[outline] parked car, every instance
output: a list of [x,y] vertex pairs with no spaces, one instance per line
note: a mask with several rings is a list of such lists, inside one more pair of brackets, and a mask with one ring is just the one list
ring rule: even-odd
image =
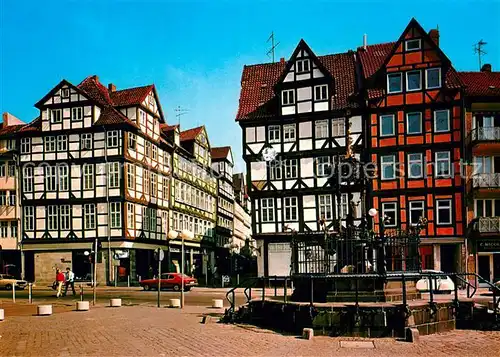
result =
[[[184,280],[184,290],[187,291],[191,290],[191,288],[197,285],[197,279],[184,275],[182,279],[182,274],[178,273],[165,273],[161,275],[161,289],[172,289],[175,291],[181,290],[182,280]],[[140,286],[142,286],[146,291],[158,288],[158,278],[154,279],[148,279],[140,281]]]
[[0,288],[6,289],[7,290],[11,290],[14,285],[16,289],[23,289],[27,286],[27,282],[24,280],[19,280],[17,279],[13,276],[5,274],[0,274]]
[[433,270],[423,270],[421,279],[417,281],[416,285],[416,289],[422,292],[429,292],[430,288],[430,282],[429,275],[425,276],[424,273],[433,273],[432,278],[432,287],[433,293],[443,293],[447,294],[451,293],[454,289],[455,285],[451,278],[445,274],[441,271]]

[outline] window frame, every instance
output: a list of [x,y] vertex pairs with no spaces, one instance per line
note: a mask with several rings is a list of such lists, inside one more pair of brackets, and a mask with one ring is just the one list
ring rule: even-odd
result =
[[[50,123],[53,124],[58,124],[62,123],[62,109],[50,109],[49,111],[50,119]],[[54,116],[54,114],[59,114]]]
[[[426,89],[434,89],[441,88],[442,86],[442,74],[441,67],[435,67],[431,68],[427,68],[425,71],[425,75]],[[430,71],[434,71],[437,70],[439,75],[438,76],[438,85],[436,86],[429,86],[428,78],[428,74]]]
[[333,118],[331,121],[331,126],[332,130],[331,133],[331,137],[345,137],[346,131],[346,122],[345,118]]
[[111,188],[119,188],[120,186],[120,162],[109,162],[108,165],[108,173],[107,171],[108,177],[108,187]]
[[[453,220],[452,217],[452,200],[450,199],[436,199],[436,224],[439,225],[451,225]],[[448,209],[449,217],[449,221],[447,222],[443,222],[439,219],[441,218],[440,211],[442,209]],[[440,207],[440,204],[447,202],[447,207]]]
[[[406,82],[406,91],[408,92],[412,92],[422,90],[422,71],[420,70],[410,70],[412,71],[407,71],[405,76]],[[414,73],[418,73],[419,75],[419,87],[414,89],[410,89],[409,86],[409,75]]]
[[95,173],[94,166],[95,165],[86,163],[82,165],[82,169],[83,173],[82,178],[82,190],[93,190],[95,186]]
[[[385,137],[394,136],[396,131],[395,128],[395,114],[384,114],[379,116],[380,128],[379,133],[380,137]],[[384,134],[383,131],[383,118],[385,117],[391,117],[392,119],[392,130],[391,134]]]
[[47,230],[58,230],[59,228],[59,220],[58,207],[60,206],[54,205],[48,205],[47,208],[47,215],[46,219],[47,223]]
[[[316,102],[327,101],[328,99],[328,84],[320,84],[322,85],[318,85],[314,86],[314,101]],[[318,95],[318,94],[320,94],[319,98]],[[325,94],[324,98],[323,95],[323,94]]]
[[[284,124],[283,127],[283,142],[295,142],[296,140],[296,125],[294,124]],[[287,139],[287,135],[288,133],[288,137]],[[293,139],[292,137],[293,135]]]
[[44,169],[44,175],[45,175],[44,179],[45,191],[48,192],[57,192],[58,190],[58,173],[57,166],[45,166]]
[[[281,141],[281,126],[279,125],[269,125],[268,128],[268,142],[271,143],[280,143]],[[271,140],[271,133],[273,133],[273,137]],[[278,134],[277,137],[277,139],[275,135],[276,133]]]
[[110,228],[113,229],[117,229],[122,228],[121,219],[121,202],[110,202],[109,208],[110,210]]
[[294,179],[298,178],[298,159],[288,159],[283,161],[284,167],[284,175],[283,175],[285,179]]
[[[310,72],[311,68],[310,64],[310,60],[307,58],[303,59],[297,59],[295,65],[295,70],[296,74],[301,74]],[[299,63],[301,64],[301,68],[299,72]],[[307,66],[306,66],[303,64],[307,64]],[[307,67],[307,69],[304,68]]]
[[106,134],[106,142],[107,148],[115,148],[119,147],[119,131],[117,130],[113,130],[111,131],[107,131]]
[[[408,171],[407,174],[409,179],[419,179],[423,178],[424,171],[423,166],[424,168],[423,159],[423,153],[408,153],[407,156],[408,167]],[[420,174],[417,176],[413,176],[411,171],[412,167],[412,162],[415,163],[415,162],[420,163]],[[419,155],[419,159],[418,160],[414,159],[410,159],[410,155],[411,157],[413,155]]]
[[330,194],[325,194],[321,195],[318,195],[318,210],[319,218],[322,219],[329,220],[333,219],[333,204],[332,195]]
[[68,149],[68,136],[64,134],[65,135],[58,135],[57,138],[57,150],[58,152],[67,151]]
[[283,199],[284,215],[284,220],[287,221],[297,221],[298,219],[298,197],[294,196],[290,197],[284,197]]
[[33,231],[35,228],[35,207],[33,206],[24,206],[23,209],[23,229],[26,231]]
[[[417,222],[412,222],[412,211],[419,210],[423,213],[422,214],[419,218],[425,218],[425,201],[421,200],[416,200],[414,201],[409,201],[408,210],[409,208],[409,223],[411,226],[415,226],[418,224],[418,220]],[[422,209],[418,208],[416,208],[412,207],[416,204],[421,204]]]
[[70,191],[69,190],[70,183],[69,174],[69,169],[68,165],[58,165],[57,168],[58,168],[57,172],[58,178],[58,190],[62,192]]
[[23,154],[27,154],[31,153],[31,138],[29,137],[23,137],[25,138],[21,138],[20,145],[20,153]]
[[[433,115],[434,117],[434,131],[435,133],[448,132],[451,130],[450,115],[450,110],[448,109],[442,109],[440,110],[435,110]],[[447,114],[447,129],[445,130],[437,130],[437,113],[441,113],[442,112],[446,112]]]
[[128,133],[128,148],[132,150],[133,151],[137,151],[137,138],[135,134],[133,133]]
[[45,136],[43,140],[44,142],[44,153],[52,153],[56,152],[57,146],[57,141],[56,136]]
[[281,102],[282,106],[290,106],[295,105],[296,101],[295,94],[295,89],[286,89],[281,91]]
[[[402,72],[396,72],[394,73],[387,73],[387,79],[386,77],[387,85],[387,93],[390,94],[402,93],[403,91],[403,76]],[[400,82],[399,80],[400,85],[400,89],[395,91],[391,91],[390,88],[390,78],[395,76],[399,76]]]
[[[274,199],[272,198],[261,198],[260,204],[261,214],[261,223],[270,223],[275,221],[275,215],[274,208],[275,210]],[[266,212],[266,214],[263,213]]]
[[92,150],[93,148],[93,135],[90,133],[84,133],[81,135],[80,142],[81,150]]
[[83,113],[83,107],[72,107],[71,110],[71,120],[74,121],[82,121],[83,119],[84,114]]
[[[406,114],[406,133],[409,135],[415,135],[422,134],[423,129],[422,116],[422,112],[409,112],[407,113]],[[410,120],[409,122],[410,115],[416,115],[414,114],[418,114],[419,118],[419,131],[416,131],[410,132]]]
[[[384,222],[384,227],[396,227],[398,223],[398,215],[397,202],[382,202],[381,206],[382,210],[382,219]],[[385,217],[387,212],[394,212],[394,223],[385,223]],[[388,205],[392,205],[395,207],[393,208],[389,208],[385,207]]]
[[[405,51],[407,52],[411,52],[421,50],[421,39],[409,39],[405,41]],[[408,43],[410,42],[418,42],[418,47],[416,48],[408,48]]]
[[[394,180],[396,179],[396,157],[393,153],[389,155],[381,155],[380,158],[381,175],[380,176],[381,180],[385,181]],[[385,173],[384,166],[388,166],[386,165],[392,165],[393,169],[393,176],[391,177],[385,177]],[[392,162],[384,162],[384,158],[388,158],[390,157],[392,158]]]
[[[315,121],[315,139],[321,139],[328,138],[329,132],[328,127],[329,129],[329,120],[327,119],[323,119],[325,120],[319,120]],[[318,135],[323,133],[325,131],[324,135]]]
[[[436,165],[435,172],[436,178],[451,178],[451,155],[450,151],[438,151],[436,152],[435,153],[435,167]],[[446,174],[439,174],[438,170],[439,168],[439,162],[446,160],[448,168],[448,173]],[[438,157],[439,154],[447,154],[447,159],[439,158]]]
[[23,168],[23,185],[22,187],[24,192],[33,192],[34,180],[34,167],[32,166],[26,166],[24,167]]
[[89,204],[84,204],[83,211],[84,209],[84,230],[91,230],[96,228],[96,206],[93,202]]
[[59,221],[61,231],[62,230],[70,230],[71,228],[71,205],[61,205],[60,208]]
[[[316,157],[314,161],[315,161],[316,175],[319,177],[326,177],[327,175],[326,171],[325,170],[331,165],[330,156],[319,156],[321,157]],[[323,161],[326,157],[326,162],[323,162]],[[321,160],[322,162],[320,162],[320,158]]]

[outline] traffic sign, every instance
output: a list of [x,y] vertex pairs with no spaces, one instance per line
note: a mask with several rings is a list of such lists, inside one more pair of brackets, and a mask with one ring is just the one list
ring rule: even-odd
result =
[[155,256],[156,260],[163,261],[164,259],[164,252],[163,250],[159,248],[155,253]]

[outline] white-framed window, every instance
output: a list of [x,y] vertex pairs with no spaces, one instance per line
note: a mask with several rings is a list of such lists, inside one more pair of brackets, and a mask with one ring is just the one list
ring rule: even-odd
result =
[[417,178],[422,178],[423,176],[423,154],[421,153],[411,153],[413,154],[408,154],[408,177],[412,179]]
[[90,133],[86,133],[81,135],[81,149],[84,150],[91,150],[92,148],[92,134]]
[[392,73],[387,75],[387,89],[388,93],[398,93],[402,92],[402,73]]
[[107,146],[109,148],[118,147],[119,145],[119,131],[117,130],[112,130],[114,131],[110,131],[106,132]]
[[298,219],[298,213],[297,215],[298,207],[298,201],[297,197],[285,197],[284,199],[285,219],[287,221],[294,221]]
[[437,214],[437,224],[440,225],[448,225],[452,223],[452,201],[449,199],[438,199],[440,200],[436,200]]
[[270,180],[281,180],[282,178],[282,162],[280,161],[275,162],[277,163],[271,163],[270,166],[269,170],[270,174]]
[[54,136],[48,136],[44,138],[44,144],[45,152],[55,152],[56,150],[56,137]]
[[135,189],[135,182],[136,172],[136,168],[134,164],[127,164],[127,188],[131,189]]
[[291,105],[295,104],[295,91],[294,89],[291,89],[287,90],[283,90],[282,93],[282,105]]
[[296,72],[299,73],[308,72],[310,69],[310,64],[309,59],[301,59],[296,61]]
[[1,222],[0,223],[0,238],[7,238],[8,236],[8,223],[7,221],[3,221]]
[[60,229],[63,230],[68,230],[72,227],[70,227],[71,217],[71,206],[69,205],[61,205],[60,207],[59,205],[60,213]]
[[137,149],[137,140],[136,135],[132,133],[128,133],[128,148],[134,151],[138,150]]
[[149,195],[150,193],[150,186],[151,174],[149,170],[144,170],[143,173],[143,188],[144,194]]
[[163,195],[163,199],[168,199],[169,187],[169,179],[167,177],[163,177],[163,183],[162,187]]
[[437,132],[446,132],[450,130],[450,115],[449,110],[438,110],[434,111],[434,131]]
[[317,101],[323,101],[328,99],[328,85],[326,84],[322,85],[320,85],[314,86],[314,100]]
[[68,88],[63,88],[61,91],[61,97],[64,98],[69,98],[70,96],[70,89]]
[[17,238],[18,236],[18,222],[16,221],[11,221],[10,225],[11,229],[11,237],[13,238]]
[[84,207],[84,229],[95,229],[96,223],[96,208],[95,204],[85,204]]
[[25,206],[23,209],[24,216],[23,218],[24,230],[29,231],[30,231],[34,230],[35,212],[35,208],[32,206]]
[[163,156],[163,163],[166,167],[170,167],[170,154],[168,152],[164,151]]
[[68,147],[68,136],[66,135],[60,135],[58,136],[57,137],[57,151],[61,152],[62,151],[67,151]]
[[340,214],[340,218],[345,219],[347,218],[348,212],[349,211],[348,194],[346,193],[342,193],[341,196],[340,203],[340,207],[341,211],[339,212]]
[[321,219],[330,220],[333,218],[332,203],[332,196],[328,194],[326,195],[319,195],[318,197],[319,215]]
[[81,121],[83,118],[83,108],[81,107],[73,107],[71,110],[71,117],[73,121]]
[[280,126],[278,125],[270,125],[268,128],[268,139],[269,143],[275,143],[280,142]]
[[332,119],[332,137],[338,137],[345,136],[345,118],[334,118],[336,119]]
[[380,136],[391,136],[395,135],[395,115],[393,114],[388,114],[384,115],[380,115]]
[[151,154],[151,142],[147,141],[145,143],[145,156],[148,158],[150,158]]
[[261,201],[261,221],[264,222],[273,222],[274,220],[274,199],[272,198],[262,198]]
[[[135,207],[133,203],[127,202],[127,228],[132,229],[134,229],[135,225]],[[176,229],[176,227],[173,228]]]
[[319,177],[323,177],[328,175],[329,171],[330,161],[330,157],[326,156],[322,156],[317,158],[316,159],[316,168],[317,176]]
[[451,175],[451,167],[450,152],[448,151],[445,151],[441,152],[437,152],[435,153],[436,175],[438,177],[450,177]]
[[146,125],[147,117],[146,113],[142,110],[139,110],[139,121],[140,125],[146,126],[144,125]]
[[47,207],[47,226],[48,230],[57,230],[58,228],[58,223],[59,219],[58,214],[58,206],[54,205],[51,205]]
[[120,163],[118,162],[111,162],[113,163],[108,163],[108,183],[110,188],[116,188],[120,186]]
[[327,138],[328,136],[328,120],[319,120],[315,122],[315,138],[318,139],[323,138]]
[[409,204],[410,217],[409,217],[411,225],[415,225],[419,222],[420,218],[425,218],[424,205],[424,201],[410,201]]
[[158,148],[157,146],[153,144],[152,147],[152,158],[153,160],[157,160],[158,156]]
[[16,191],[14,190],[10,190],[9,193],[9,205],[12,206],[16,206],[16,198],[17,200]]
[[397,203],[395,202],[383,202],[382,205],[382,216],[385,221],[384,226],[387,227],[393,227],[397,226]]
[[57,170],[56,172],[57,167],[55,166],[46,166],[45,169],[45,187],[46,191],[50,191],[52,192],[57,190]]
[[20,150],[21,154],[26,154],[31,152],[31,138],[27,137],[23,137],[25,138],[21,138],[20,145]]
[[381,179],[384,180],[391,180],[396,178],[395,167],[395,155],[384,155],[386,156],[381,156]]
[[152,172],[151,175],[151,196],[153,197],[157,197],[158,188],[157,187],[157,174]]
[[33,167],[29,166],[25,167],[23,167],[23,191],[26,192],[33,192]]
[[69,189],[69,176],[68,178],[69,167],[66,165],[58,165],[59,191],[68,191]]
[[287,125],[283,125],[283,141],[286,142],[291,142],[295,141],[296,137],[296,128],[295,124],[285,124]]
[[410,71],[406,72],[406,90],[409,91],[414,91],[419,90],[422,88],[421,83],[421,72],[420,70],[416,70],[414,71]]
[[94,172],[94,165],[92,164],[84,164],[83,167],[83,189],[85,190],[89,190],[94,189],[94,183],[95,179]]
[[420,112],[415,112],[411,113],[406,113],[407,119],[407,133],[410,134],[418,134],[422,133],[422,113]]
[[408,51],[412,51],[419,50],[421,47],[421,39],[411,39],[405,41],[405,50]]
[[289,160],[284,160],[285,172],[285,179],[290,179],[297,178],[298,174],[298,159],[287,159]]
[[119,202],[111,202],[110,205],[111,226],[111,228],[121,228],[121,203]]
[[441,86],[441,68],[437,67],[439,68],[432,68],[426,69],[425,73],[426,83],[426,88],[429,89],[440,88]]
[[60,109],[54,109],[50,110],[50,119],[51,123],[61,123],[62,121],[62,110]]

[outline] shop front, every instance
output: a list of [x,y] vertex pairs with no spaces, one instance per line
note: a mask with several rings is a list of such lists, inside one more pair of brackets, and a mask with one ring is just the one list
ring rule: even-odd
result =
[[490,282],[495,282],[500,280],[500,238],[493,239],[479,239],[477,242],[477,272],[479,276],[486,280]]

